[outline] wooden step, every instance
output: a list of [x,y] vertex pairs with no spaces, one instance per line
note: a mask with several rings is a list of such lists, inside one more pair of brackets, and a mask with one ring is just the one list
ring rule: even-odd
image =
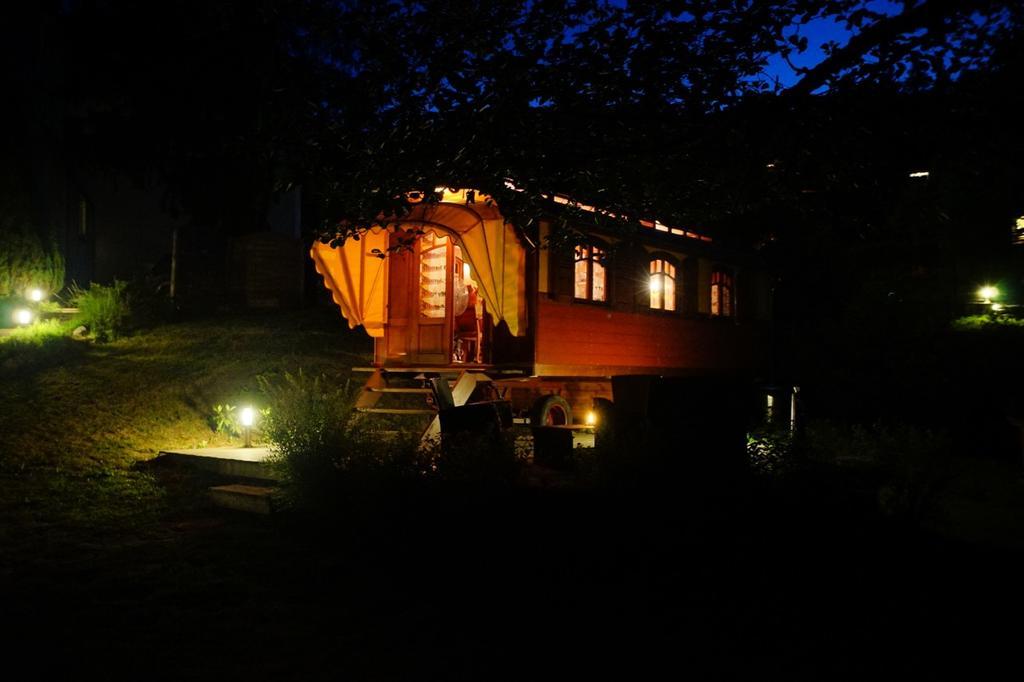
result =
[[272,499],[273,489],[268,487],[239,484],[226,485],[210,487],[209,494],[214,504],[221,507],[250,513],[269,514],[272,510]]
[[430,394],[432,389],[426,388],[402,387],[367,387],[365,390],[372,392],[379,393],[410,394]]
[[433,409],[417,408],[418,409],[406,408],[386,408],[364,407],[355,407],[356,411],[363,413],[388,414],[397,415],[436,415],[437,411]]

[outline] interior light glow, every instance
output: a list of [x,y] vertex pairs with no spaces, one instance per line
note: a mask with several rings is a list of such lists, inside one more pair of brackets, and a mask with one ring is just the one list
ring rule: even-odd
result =
[[13,312],[13,318],[16,324],[21,325],[27,325],[31,323],[33,318],[33,315],[31,311],[27,309],[19,309]]
[[650,291],[655,292],[660,292],[663,286],[662,279],[660,275],[654,275],[650,277],[649,285]]
[[595,412],[591,410],[586,413],[585,421],[587,425],[592,426],[596,425],[597,421],[597,416]]
[[463,280],[467,280],[471,279],[470,272],[470,266],[468,262],[463,262]]

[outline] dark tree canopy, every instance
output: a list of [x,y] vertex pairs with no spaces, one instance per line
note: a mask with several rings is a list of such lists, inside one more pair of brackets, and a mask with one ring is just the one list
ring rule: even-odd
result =
[[[42,25],[46,44],[15,48],[7,59],[27,73],[46,62],[51,82],[23,78],[17,86],[62,122],[65,151],[78,168],[158,173],[169,189],[168,205],[228,231],[258,228],[271,191],[300,182],[318,202],[317,225],[330,233],[340,224],[356,226],[401,208],[404,191],[459,185],[478,187],[496,196],[508,214],[525,225],[545,209],[544,196],[556,191],[637,219],[654,215],[675,223],[714,227],[828,184],[857,166],[829,126],[850,125],[825,113],[866,96],[963,91],[974,74],[994,69],[1019,36],[1024,8],[1013,0],[906,0],[887,13],[864,0],[769,0],[762,2],[661,0],[639,3],[536,0],[494,3],[436,0],[411,3],[368,0],[270,0],[254,5],[190,1],[159,4],[80,1],[26,8],[6,26],[12,34],[32,35],[31,26]],[[852,36],[844,45],[826,44],[821,61],[780,82],[770,63],[816,49],[812,27],[821,22],[840,22]]]

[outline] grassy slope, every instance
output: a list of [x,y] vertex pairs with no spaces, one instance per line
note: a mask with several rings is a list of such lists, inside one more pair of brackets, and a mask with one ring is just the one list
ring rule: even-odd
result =
[[325,373],[339,381],[347,381],[350,366],[368,363],[370,346],[364,335],[346,332],[336,315],[307,312],[231,319],[214,319],[169,325],[105,345],[69,344],[58,361],[38,369],[4,375],[0,398],[5,407],[0,416],[0,447],[4,468],[45,466],[80,471],[124,466],[169,447],[198,447],[227,444],[228,440],[212,431],[208,422],[214,404],[238,402],[255,397],[256,375],[301,369]]
[[346,381],[352,366],[367,363],[370,344],[365,335],[348,332],[336,314],[328,310],[200,320],[163,326],[108,344],[98,345],[62,338],[41,342],[39,338],[0,340],[0,549],[10,550],[10,556],[32,556],[41,531],[57,546],[74,546],[93,534],[108,536],[153,530],[166,513],[203,503],[202,486],[189,481],[176,489],[133,464],[153,457],[161,448],[229,445],[227,437],[215,433],[208,422],[214,403],[237,403],[254,393],[256,375],[302,369]]

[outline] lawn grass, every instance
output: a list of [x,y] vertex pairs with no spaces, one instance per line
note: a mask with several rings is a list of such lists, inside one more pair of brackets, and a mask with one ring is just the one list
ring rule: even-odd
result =
[[[332,381],[347,382],[352,365],[368,363],[370,346],[365,337],[346,330],[335,315],[305,312],[209,319],[166,325],[104,345],[59,339],[58,354],[47,349],[46,363],[27,370],[22,366],[3,373],[0,400],[6,407],[0,415],[0,452],[4,453],[4,468],[48,467],[76,471],[123,469],[135,461],[148,459],[162,449],[172,447],[199,447],[230,444],[228,438],[212,431],[209,421],[215,404],[257,401],[256,376],[295,370],[326,374]],[[36,348],[18,348],[29,355]]]
[[[194,503],[184,494],[168,505],[166,487],[149,471],[137,466],[164,449],[240,444],[239,440],[214,432],[210,422],[213,404],[256,400],[256,375],[297,370],[326,374],[332,381],[347,382],[352,365],[367,364],[370,345],[364,335],[349,332],[333,310],[306,311],[208,318],[164,325],[104,345],[72,340],[65,329],[53,324],[27,329],[0,341],[0,357],[14,360],[0,366],[0,532],[8,549],[33,540],[40,529],[70,542],[94,532],[128,533],[155,523],[170,508]],[[189,490],[201,497],[202,489]]]
[[[211,406],[253,393],[256,373],[305,369],[345,382],[352,366],[369,362],[366,336],[347,332],[335,313],[305,312],[182,321],[104,345],[72,342],[58,363],[23,364],[0,377],[0,564],[1,644],[8,665],[27,664],[41,677],[100,675],[104,679],[561,679],[750,678],[819,679],[916,678],[943,673],[978,679],[1016,646],[1016,635],[998,616],[1024,607],[1018,584],[1021,554],[994,541],[970,543],[890,523],[841,476],[794,478],[779,484],[757,478],[719,489],[703,480],[663,480],[632,490],[542,489],[524,486],[479,492],[429,488],[365,501],[357,514],[338,518],[291,515],[258,519],[212,508],[203,495],[211,480],[152,459],[159,448],[227,443],[208,424]],[[1006,474],[999,467],[967,484],[977,518],[983,517],[984,476]],[[1013,485],[1007,480],[998,501],[1014,510]]]

